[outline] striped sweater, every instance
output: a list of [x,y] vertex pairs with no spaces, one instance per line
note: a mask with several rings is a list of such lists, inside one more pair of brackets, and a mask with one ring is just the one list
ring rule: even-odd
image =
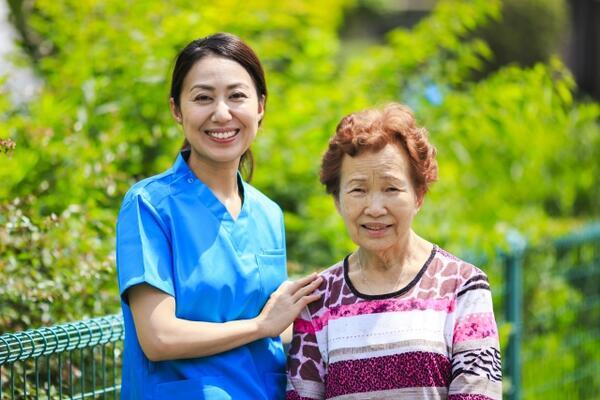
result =
[[489,400],[501,399],[501,369],[497,327],[494,319],[490,289],[486,275],[479,269],[434,246],[431,255],[415,278],[404,288],[391,294],[372,296],[362,294],[355,289],[348,277],[348,258],[322,272],[324,281],[318,291],[323,293],[321,299],[309,305],[294,323],[294,333],[288,360],[287,400],[312,399],[412,399]]

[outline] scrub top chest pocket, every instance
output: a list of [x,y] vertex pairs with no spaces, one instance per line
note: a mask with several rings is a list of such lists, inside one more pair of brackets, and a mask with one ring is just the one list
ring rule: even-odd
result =
[[287,270],[285,250],[283,249],[271,249],[262,251],[256,255],[256,259],[259,270],[261,286],[263,291],[267,298],[278,288],[280,284],[284,282],[287,278]]

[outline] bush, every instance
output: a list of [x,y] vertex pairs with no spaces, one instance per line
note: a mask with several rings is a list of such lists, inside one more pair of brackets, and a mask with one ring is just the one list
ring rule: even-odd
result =
[[[230,1],[228,13],[222,4],[175,3],[76,0],[61,1],[39,0],[24,11],[30,37],[40,37],[37,68],[45,82],[40,94],[22,110],[0,103],[0,129],[18,144],[11,157],[0,154],[3,248],[0,270],[21,275],[18,290],[9,274],[0,273],[0,285],[9,301],[1,323],[22,326],[117,311],[118,298],[113,262],[114,225],[121,198],[131,183],[166,169],[173,162],[182,138],[168,111],[168,78],[176,51],[192,39],[217,31],[232,31],[247,40],[264,60],[270,92],[265,122],[253,149],[258,163],[253,183],[282,206],[286,217],[291,272],[300,273],[330,265],[354,248],[330,199],[317,180],[321,155],[340,118],[350,111],[390,101],[406,102],[415,109],[419,121],[428,127],[439,150],[440,182],[434,186],[416,223],[418,233],[459,254],[482,251],[492,260],[497,247],[503,247],[505,234],[514,229],[535,240],[576,227],[585,220],[599,216],[599,167],[593,156],[599,152],[598,104],[573,101],[575,89],[570,73],[556,60],[529,68],[509,67],[477,83],[472,76],[493,56],[488,46],[471,32],[500,16],[499,1],[440,1],[434,12],[411,30],[396,29],[388,35],[384,44],[348,54],[338,36],[345,11],[356,4],[346,0],[300,1],[290,4],[273,0]],[[42,312],[35,309],[51,299],[61,299]],[[487,270],[495,280],[501,275],[496,265]]]

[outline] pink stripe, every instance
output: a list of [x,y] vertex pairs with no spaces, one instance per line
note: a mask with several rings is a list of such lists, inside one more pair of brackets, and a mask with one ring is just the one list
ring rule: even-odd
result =
[[448,397],[448,400],[494,400],[486,396],[477,394],[453,394]]
[[497,328],[494,318],[493,313],[477,313],[475,314],[471,314],[459,319],[455,325],[453,343],[454,344],[469,340],[481,339],[498,335]]
[[303,320],[303,319],[298,318],[294,321],[293,326],[294,332],[299,333],[304,333],[315,334],[315,330],[313,326],[310,321]]
[[287,390],[285,399],[288,400],[311,400],[311,398],[303,397],[299,395],[296,391],[288,391]]
[[396,299],[376,300],[362,302],[334,307],[324,312],[320,317],[316,317],[312,319],[312,333],[322,330],[331,320],[347,317],[362,315],[375,314],[389,312],[401,312],[419,310],[429,310],[451,312],[455,310],[455,300],[446,298],[438,299],[421,299],[413,298],[400,300]]
[[366,393],[375,391],[414,387],[448,387],[451,379],[451,364],[448,358],[437,353],[421,352],[409,352],[395,355],[337,362],[329,364],[327,379],[325,398],[355,393]]

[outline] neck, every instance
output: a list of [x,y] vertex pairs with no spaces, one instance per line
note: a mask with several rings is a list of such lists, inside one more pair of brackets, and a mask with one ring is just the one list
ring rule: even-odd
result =
[[188,165],[194,173],[205,185],[209,187],[215,196],[223,205],[234,220],[239,216],[242,208],[242,198],[239,190],[237,176],[237,167],[239,164],[239,158],[237,162],[219,163],[209,163],[197,156],[192,152],[188,160]]
[[430,251],[431,247],[430,243],[426,241],[410,230],[406,236],[406,238],[398,243],[393,248],[382,251],[370,251],[363,248],[359,248],[356,254],[362,267],[365,271],[374,270],[385,272],[394,270],[397,271],[402,271],[408,267],[413,266],[421,259],[424,253]]
[[209,163],[194,154],[193,149],[187,162],[190,169],[194,172],[195,176],[208,186],[219,199],[224,202],[235,198],[239,198],[239,192],[237,176],[239,161],[226,163]]

